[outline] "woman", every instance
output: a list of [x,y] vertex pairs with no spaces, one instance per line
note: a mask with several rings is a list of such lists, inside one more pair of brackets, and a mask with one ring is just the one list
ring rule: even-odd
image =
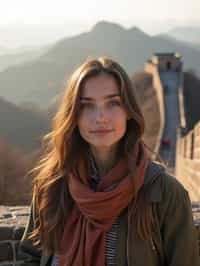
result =
[[25,265],[94,266],[114,265],[143,266],[200,266],[196,234],[192,218],[190,201],[187,192],[179,182],[168,174],[162,165],[150,160],[141,137],[144,132],[144,119],[136,100],[131,82],[127,74],[119,64],[108,58],[99,58],[85,63],[76,70],[68,81],[66,91],[59,109],[54,119],[52,132],[46,136],[46,152],[38,165],[34,170],[35,174],[33,198],[30,217],[19,248],[27,257]]

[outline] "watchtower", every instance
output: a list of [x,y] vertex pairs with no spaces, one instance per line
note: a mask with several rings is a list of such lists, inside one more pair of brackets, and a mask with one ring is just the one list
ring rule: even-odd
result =
[[153,64],[157,66],[159,71],[173,71],[178,72],[182,71],[182,65],[181,56],[177,53],[155,53],[152,57],[148,62],[149,63]]

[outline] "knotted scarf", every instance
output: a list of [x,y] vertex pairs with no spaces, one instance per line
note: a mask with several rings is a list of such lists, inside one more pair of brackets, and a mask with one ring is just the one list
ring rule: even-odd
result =
[[91,178],[89,174],[89,169],[88,162],[84,158],[80,161],[77,173],[69,176],[68,183],[69,191],[74,203],[66,220],[63,235],[60,244],[58,263],[59,266],[105,266],[105,238],[106,234],[111,228],[115,220],[134,198],[144,182],[144,177],[148,162],[146,151],[142,142],[139,142],[134,145],[132,156],[136,163],[134,175],[131,175],[128,167],[127,158],[121,158],[111,170],[101,178],[100,182],[98,183],[96,191],[93,191],[90,186]]

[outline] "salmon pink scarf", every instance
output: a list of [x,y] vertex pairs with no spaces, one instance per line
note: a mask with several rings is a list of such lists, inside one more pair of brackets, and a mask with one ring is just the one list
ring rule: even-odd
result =
[[60,246],[58,260],[59,266],[105,266],[105,234],[111,229],[112,225],[123,209],[127,207],[141,187],[144,181],[144,177],[147,166],[148,159],[142,141],[134,145],[133,155],[136,165],[134,176],[130,175],[126,158],[121,158],[113,168],[104,176],[103,175],[97,187],[97,191],[93,191],[90,187],[91,177],[90,179],[88,163],[86,160],[82,160],[76,175],[74,174],[69,177],[68,184],[70,193],[74,203],[66,220],[63,236],[60,242]]

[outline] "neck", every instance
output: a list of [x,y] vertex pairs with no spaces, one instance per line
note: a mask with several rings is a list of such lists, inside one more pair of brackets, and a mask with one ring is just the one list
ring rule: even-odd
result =
[[93,147],[91,147],[92,154],[94,158],[97,165],[98,169],[100,175],[105,175],[109,170],[113,168],[113,167],[117,161],[117,147],[113,148],[105,148],[97,149]]

